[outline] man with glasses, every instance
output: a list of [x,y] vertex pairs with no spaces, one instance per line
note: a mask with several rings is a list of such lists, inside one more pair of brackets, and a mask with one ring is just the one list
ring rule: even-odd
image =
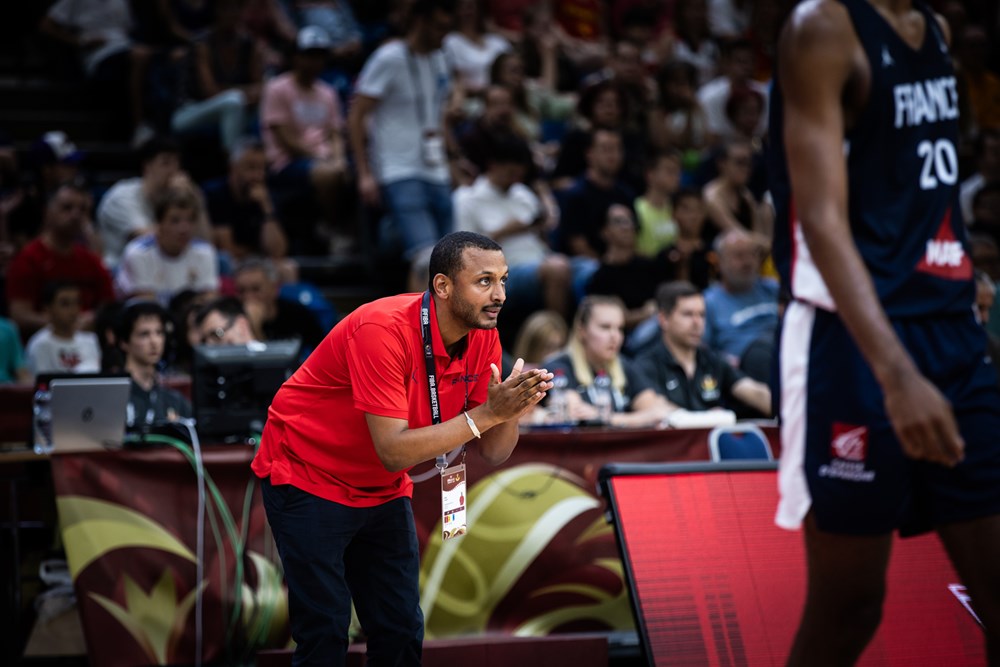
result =
[[223,297],[208,303],[199,310],[195,318],[195,326],[198,332],[198,340],[204,345],[243,345],[257,341],[258,339],[240,301],[234,297]]

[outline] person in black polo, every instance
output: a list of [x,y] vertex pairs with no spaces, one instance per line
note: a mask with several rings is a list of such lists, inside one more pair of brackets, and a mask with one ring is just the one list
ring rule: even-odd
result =
[[703,296],[695,286],[685,281],[674,281],[660,286],[657,292],[658,317],[662,336],[661,342],[648,350],[638,358],[637,365],[643,369],[654,389],[671,403],[691,411],[702,411],[722,407],[733,407],[734,400],[742,403],[765,415],[771,415],[771,398],[769,388],[732,367],[724,358],[701,344],[705,326],[705,304]]

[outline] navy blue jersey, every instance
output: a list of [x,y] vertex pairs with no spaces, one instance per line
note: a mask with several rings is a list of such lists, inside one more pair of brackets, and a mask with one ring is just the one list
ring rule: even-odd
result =
[[[847,9],[872,73],[867,103],[846,137],[848,177],[848,214],[855,243],[873,279],[883,307],[891,318],[969,311],[975,296],[972,265],[965,248],[965,232],[958,200],[958,96],[953,68],[941,27],[924,3],[915,1],[913,6],[924,15],[926,24],[923,44],[915,51],[866,0],[839,0]],[[795,298],[832,311],[835,307],[803,240],[789,184],[783,138],[783,99],[777,84],[771,93],[769,179],[776,210],[774,255],[781,277]]]

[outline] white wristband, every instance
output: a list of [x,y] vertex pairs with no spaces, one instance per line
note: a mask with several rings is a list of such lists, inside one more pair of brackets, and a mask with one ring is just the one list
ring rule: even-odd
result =
[[463,412],[463,413],[472,432],[477,439],[482,437],[480,431],[471,417],[467,412]]

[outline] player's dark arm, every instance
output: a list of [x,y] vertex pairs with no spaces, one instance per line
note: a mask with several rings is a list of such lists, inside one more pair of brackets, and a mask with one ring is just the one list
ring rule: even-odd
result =
[[391,471],[405,470],[417,464],[447,453],[467,442],[476,447],[487,461],[496,465],[507,459],[517,443],[517,419],[540,401],[551,386],[551,375],[542,368],[520,373],[521,361],[505,381],[499,382],[499,371],[495,370],[487,402],[468,411],[483,437],[476,440],[463,413],[440,424],[411,430],[406,420],[374,415],[366,412],[366,418],[377,454],[385,467]]
[[839,313],[883,389],[888,416],[908,456],[952,464],[961,459],[963,446],[948,402],[921,375],[897,337],[879,301],[873,282],[853,241],[847,215],[847,170],[843,146],[846,119],[841,100],[852,73],[864,66],[864,56],[843,6],[830,2],[808,2],[800,5],[783,30],[779,46],[779,76],[785,100],[784,136],[796,210],[812,256],[831,293]]

